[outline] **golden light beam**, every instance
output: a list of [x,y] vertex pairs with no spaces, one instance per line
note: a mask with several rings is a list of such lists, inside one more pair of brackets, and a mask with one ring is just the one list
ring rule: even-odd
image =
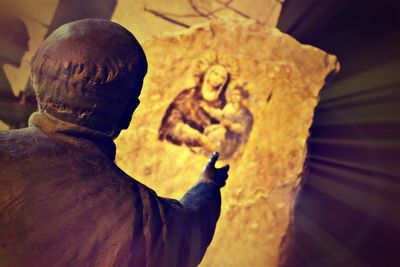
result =
[[313,174],[308,175],[307,184],[317,190],[334,199],[373,217],[379,220],[383,221],[397,229],[400,229],[400,214],[396,211],[400,210],[400,206],[396,203],[394,203],[379,196],[373,195],[340,183],[331,180],[321,176]]
[[[307,215],[300,211],[296,213],[299,230],[304,231],[310,238],[310,239],[316,243],[331,256],[337,261],[338,266],[343,266],[344,262],[347,266],[358,267],[366,267],[370,266],[365,263],[359,258],[349,249],[329,234],[311,219]],[[319,261],[313,261],[313,263],[307,267],[319,267],[324,266],[323,259]]]
[[391,84],[398,83],[400,80],[398,73],[398,67],[400,64],[400,60],[395,60],[381,65],[356,74],[350,76],[341,80],[337,80],[333,83],[329,85],[329,90],[324,90],[324,97],[321,102],[322,103],[325,101],[330,101],[334,99],[345,97],[355,93],[360,92],[367,90],[371,88],[380,87]]
[[[354,106],[349,108],[338,110],[334,109],[318,113],[318,115],[314,117],[314,124],[321,126],[324,125],[329,125],[342,124],[353,125],[369,123],[400,123],[400,118],[399,107],[393,103],[389,101],[370,105],[367,108],[362,106]],[[393,100],[397,102],[399,100]]]
[[366,88],[365,90],[346,95],[346,96],[334,98],[327,101],[321,101],[321,107],[320,111],[327,109],[341,109],[350,107],[355,105],[360,106],[367,106],[373,104],[387,101],[391,101],[395,99],[399,100],[400,81],[392,84],[386,85],[370,88]]
[[369,172],[373,172],[379,174],[392,176],[397,177],[399,176],[398,172],[394,172],[389,170],[376,167],[370,165],[351,162],[347,160],[343,160],[322,156],[310,155],[309,158],[308,164],[312,162],[312,160],[319,160],[344,166],[345,167],[349,167],[358,169]]
[[354,139],[344,139],[322,138],[313,138],[308,142],[313,143],[319,144],[340,145],[352,146],[361,147],[370,147],[375,149],[384,148],[391,148],[400,149],[400,141],[396,140],[397,141],[383,140],[374,140],[368,139],[370,140]]
[[400,194],[400,183],[392,182],[385,179],[380,178],[376,178],[372,176],[362,174],[352,171],[346,170],[342,168],[334,167],[314,162],[309,162],[309,166],[313,168],[333,174],[345,179],[351,180],[368,185],[369,186],[374,187],[388,191],[396,194]]

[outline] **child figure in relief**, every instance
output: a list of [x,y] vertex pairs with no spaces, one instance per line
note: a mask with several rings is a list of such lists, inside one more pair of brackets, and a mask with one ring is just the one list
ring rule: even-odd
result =
[[204,133],[216,146],[218,152],[219,150],[221,159],[231,158],[233,155],[240,156],[243,150],[243,146],[247,141],[253,125],[253,117],[250,111],[246,106],[244,102],[250,96],[242,85],[237,85],[232,90],[229,98],[228,95],[228,102],[223,109],[212,108],[207,105],[200,103],[200,107],[204,109],[209,115],[219,121],[219,124],[213,124],[204,129]]

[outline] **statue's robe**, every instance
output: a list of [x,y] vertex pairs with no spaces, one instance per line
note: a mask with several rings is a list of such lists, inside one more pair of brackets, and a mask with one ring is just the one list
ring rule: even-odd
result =
[[[126,266],[171,267],[198,266],[212,238],[219,215],[221,202],[219,189],[214,183],[199,182],[179,201],[159,197],[155,192],[127,175],[114,163],[115,147],[113,141],[101,133],[61,121],[49,115],[37,112],[30,117],[30,128],[0,132],[0,266]],[[160,183],[167,182],[168,177],[160,177]]]

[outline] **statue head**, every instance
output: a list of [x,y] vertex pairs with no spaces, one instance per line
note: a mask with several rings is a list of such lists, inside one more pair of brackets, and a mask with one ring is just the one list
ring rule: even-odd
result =
[[0,14],[0,63],[5,64],[10,64],[16,67],[20,67],[24,54],[28,51],[29,47],[29,36],[27,28],[23,20],[17,17]]
[[217,64],[212,66],[205,72],[203,80],[203,84],[201,89],[201,93],[204,100],[209,101],[215,101],[220,98],[221,94],[223,94],[227,84],[229,80],[229,74],[226,68],[223,65]]
[[133,113],[139,103],[138,99],[147,69],[146,57],[142,48],[133,35],[123,27],[110,21],[97,19],[86,19],[63,25],[50,35],[40,46],[32,61],[32,71],[31,78],[38,102],[39,110],[47,113],[61,120],[101,132],[115,138],[122,130],[128,127]]

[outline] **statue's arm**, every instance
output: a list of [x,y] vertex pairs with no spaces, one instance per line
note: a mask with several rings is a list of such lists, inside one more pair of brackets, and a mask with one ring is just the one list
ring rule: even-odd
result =
[[165,236],[166,243],[163,253],[159,254],[164,258],[158,265],[163,267],[162,262],[167,266],[188,266],[193,267],[198,265],[202,259],[213,237],[217,221],[219,217],[221,206],[221,201],[220,188],[224,185],[228,175],[228,166],[216,170],[214,165],[219,155],[214,153],[201,174],[199,182],[188,191],[180,201],[157,197],[161,213],[166,227],[165,232],[160,230]]
[[183,207],[185,214],[187,217],[188,223],[185,229],[191,256],[189,260],[191,266],[197,266],[201,261],[208,247],[212,240],[220,213],[221,205],[221,196],[219,187],[213,183],[199,182],[188,191],[180,201]]
[[191,256],[190,261],[193,266],[197,266],[203,257],[207,248],[211,242],[220,213],[221,205],[221,199],[220,188],[224,186],[228,175],[229,165],[218,169],[214,167],[218,157],[218,153],[214,153],[205,167],[200,177],[199,182],[188,191],[180,201],[183,207],[189,222],[189,224],[186,230],[189,236],[189,244],[191,248]]

